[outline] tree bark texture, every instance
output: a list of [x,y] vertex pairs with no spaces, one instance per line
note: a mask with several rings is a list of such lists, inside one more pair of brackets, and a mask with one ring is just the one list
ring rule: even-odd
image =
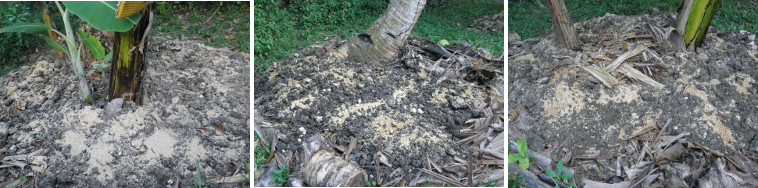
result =
[[126,32],[115,32],[114,41],[113,59],[111,67],[110,84],[108,95],[109,99],[122,98],[126,101],[132,101],[142,106],[143,93],[142,86],[143,77],[145,73],[147,63],[146,56],[147,49],[143,49],[147,44],[147,38],[151,20],[152,12],[148,11],[132,29]]
[[405,41],[410,35],[412,30],[426,3],[426,0],[392,0],[381,17],[377,20],[368,28],[364,32],[350,38],[348,42],[348,59],[362,63],[376,62],[383,63],[393,59]]
[[577,50],[581,47],[581,43],[578,38],[574,27],[571,21],[563,0],[547,0],[548,4],[550,8],[551,13],[553,22],[553,26],[555,27],[559,40],[562,46],[566,49]]

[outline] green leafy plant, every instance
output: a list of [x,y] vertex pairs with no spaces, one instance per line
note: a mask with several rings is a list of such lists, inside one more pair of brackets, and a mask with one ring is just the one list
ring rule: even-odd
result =
[[563,162],[559,161],[556,166],[556,168],[557,172],[549,169],[545,172],[546,174],[554,179],[556,183],[555,187],[558,188],[560,183],[564,183],[568,186],[570,187],[574,187],[576,186],[574,182],[569,182],[568,179],[572,178],[573,176],[574,175],[567,172],[563,172]]
[[250,171],[249,164],[245,158],[243,158],[244,168],[244,174],[242,173],[238,174],[241,176],[249,183],[250,181]]
[[[270,146],[263,146],[263,144],[259,144],[254,150],[254,160],[256,168],[256,171],[262,169],[262,164],[266,163],[267,157],[270,153]],[[258,133],[254,134],[254,140],[259,140]]]
[[367,182],[366,186],[369,187],[377,187],[377,182],[375,181],[370,181],[368,182]]
[[503,181],[501,180],[492,180],[488,182],[483,185],[485,187],[494,187],[501,183]]
[[66,34],[51,28],[49,25],[41,23],[28,23],[21,21],[9,26],[0,29],[0,33],[35,33],[50,30],[61,36],[65,43],[66,47],[53,40],[48,35],[39,35],[50,45],[54,48],[68,55],[76,75],[79,80],[78,84],[82,100],[90,104],[94,102],[91,95],[91,91],[88,85],[84,73],[84,69],[81,57],[82,43],[88,47],[95,58],[101,60],[105,58],[104,49],[99,41],[94,37],[84,32],[78,31],[78,34],[81,42],[77,45],[69,14],[74,14],[97,29],[113,31],[128,31],[142,15],[138,14],[122,19],[115,18],[116,10],[116,2],[110,2],[99,1],[95,2],[63,2],[66,8],[65,10],[60,2],[55,2],[56,6],[61,14]]
[[[30,34],[20,33],[0,33],[0,77],[4,76],[6,73],[22,64],[21,57],[33,53],[35,49],[43,40]],[[0,28],[19,22],[38,22],[42,19],[36,6],[36,2],[14,2],[4,1],[0,3]]]
[[287,185],[287,184],[289,180],[288,179],[289,173],[290,175],[289,168],[285,165],[287,164],[282,164],[281,168],[278,170],[274,170],[274,176],[270,181],[270,183],[276,183],[283,187],[283,186]]
[[197,163],[197,180],[194,182],[196,187],[199,188],[203,187],[204,185],[202,181],[201,175],[200,164],[198,160]]
[[516,188],[520,187],[523,182],[523,178],[521,174],[515,173],[511,174],[509,174],[508,185],[509,188]]
[[518,153],[508,155],[508,163],[517,162],[519,163],[519,167],[522,169],[526,169],[529,167],[530,161],[531,156],[527,155],[527,143],[525,139],[518,139],[517,142]]

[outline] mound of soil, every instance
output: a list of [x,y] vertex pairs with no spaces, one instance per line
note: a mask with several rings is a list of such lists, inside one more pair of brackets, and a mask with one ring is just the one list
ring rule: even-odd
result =
[[482,31],[497,32],[504,33],[504,12],[500,12],[500,13],[488,16],[485,16],[474,21],[474,23],[469,27],[472,27],[478,30]]
[[126,102],[120,112],[113,116],[105,115],[106,95],[109,75],[90,68],[86,74],[93,89],[95,104],[90,106],[81,101],[74,73],[67,58],[57,58],[51,53],[39,53],[26,65],[6,75],[0,82],[0,121],[0,151],[3,156],[32,154],[45,158],[42,163],[26,163],[33,168],[39,166],[43,170],[35,171],[26,168],[10,167],[0,169],[0,182],[8,182],[26,176],[26,184],[44,187],[64,186],[89,187],[131,187],[176,185],[191,186],[197,179],[198,173],[202,174],[204,183],[219,181],[221,177],[234,177],[242,170],[250,151],[249,122],[249,55],[224,49],[205,46],[192,41],[179,41],[164,37],[156,37],[151,41],[146,76],[143,82],[145,91],[144,105],[138,106],[131,102]]
[[[521,104],[532,116],[523,121],[511,122],[520,126],[517,132],[511,131],[508,136],[513,139],[526,137],[530,149],[547,154],[554,159],[562,159],[566,162],[580,156],[593,156],[597,158],[613,158],[627,153],[631,146],[627,140],[632,137],[654,138],[662,130],[670,134],[689,133],[691,140],[721,153],[739,151],[748,155],[758,153],[758,125],[758,101],[755,96],[758,92],[757,88],[753,86],[758,75],[758,53],[750,48],[749,34],[721,30],[711,27],[701,47],[695,52],[678,51],[661,47],[651,47],[662,60],[661,67],[651,69],[636,67],[641,72],[649,71],[651,78],[665,86],[661,89],[615,74],[621,83],[611,88],[605,86],[580,66],[596,65],[604,68],[623,53],[623,43],[638,44],[634,37],[649,34],[643,27],[646,23],[664,28],[674,26],[675,20],[670,14],[623,16],[609,14],[605,16],[574,24],[583,46],[582,51],[569,51],[561,49],[555,34],[512,43],[509,47],[509,109],[517,109]],[[588,170],[582,173],[601,180],[611,180],[614,173],[596,165],[597,170]],[[650,64],[659,61],[640,55],[627,61],[639,65]],[[615,168],[615,164],[604,164]],[[607,55],[607,59],[597,58]]]
[[[353,138],[357,139],[357,145],[348,159],[364,167],[369,175],[369,181],[374,180],[380,183],[403,177],[402,183],[396,185],[413,185],[420,175],[427,176],[418,170],[428,165],[427,160],[431,159],[444,168],[446,173],[465,171],[465,166],[453,165],[480,158],[479,145],[471,146],[460,140],[468,136],[460,132],[470,124],[468,120],[485,117],[476,104],[489,103],[493,113],[501,115],[491,119],[492,123],[502,122],[503,101],[501,95],[497,95],[502,100],[490,100],[491,90],[486,85],[474,84],[453,85],[454,77],[444,72],[426,71],[422,67],[437,70],[452,69],[449,64],[452,60],[439,60],[433,69],[430,65],[436,63],[428,56],[411,53],[413,57],[400,58],[398,63],[387,65],[361,64],[346,60],[347,55],[344,49],[328,50],[319,47],[305,49],[291,55],[264,72],[255,73],[255,121],[259,124],[269,124],[286,137],[280,137],[275,150],[283,155],[288,152],[303,153],[301,146],[311,136],[320,134],[338,149],[345,149]],[[485,140],[484,146],[502,132],[502,125],[499,131],[487,132],[488,124],[479,138]],[[389,165],[382,164],[375,160],[374,155],[381,151],[388,156]],[[503,163],[499,165],[489,165],[489,168],[501,169],[495,179],[503,177]],[[419,44],[421,40],[409,39],[408,44]],[[479,176],[476,182],[489,181],[485,176]],[[437,82],[447,76],[451,80]],[[464,178],[459,174],[454,176],[459,180]],[[488,167],[480,164],[473,168]],[[301,160],[294,164],[303,164]],[[405,51],[410,49],[406,44]]]

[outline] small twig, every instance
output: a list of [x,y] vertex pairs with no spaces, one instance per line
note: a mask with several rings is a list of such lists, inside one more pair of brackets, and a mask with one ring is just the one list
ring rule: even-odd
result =
[[464,187],[467,186],[456,181],[455,180],[440,174],[433,172],[433,171],[421,168],[420,171],[424,172],[437,178],[444,181],[459,187]]
[[362,166],[360,167],[367,168],[388,168],[385,166]]
[[212,17],[210,17],[204,22],[202,23],[204,24],[210,20],[211,19],[212,19],[223,4],[223,2],[220,2],[220,4],[211,16]]
[[656,127],[649,127],[645,129],[638,133],[631,135],[631,136],[624,139],[623,139],[624,141],[629,140],[640,135],[648,132],[654,129]]
[[664,126],[657,135],[655,139],[653,140],[656,141],[657,141],[666,129],[670,123],[671,121],[671,119],[668,119],[665,124]]
[[611,156],[579,156],[577,157],[573,157],[573,159],[582,160],[588,160],[605,159],[612,159],[615,157]]

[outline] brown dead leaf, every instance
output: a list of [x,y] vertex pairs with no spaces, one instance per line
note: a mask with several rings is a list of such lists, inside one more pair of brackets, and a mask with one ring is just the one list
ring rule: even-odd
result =
[[34,146],[39,146],[43,144],[43,141],[41,140],[35,140],[33,143]]
[[344,152],[346,151],[347,147],[345,146],[340,146],[342,145],[338,146],[335,146],[335,148],[341,152],[345,153]]
[[232,162],[230,162],[227,164],[229,168],[232,168],[236,166],[236,164]]
[[202,58],[202,60],[203,60],[210,63],[211,61],[212,63],[213,58]]
[[217,132],[217,134],[226,135],[225,130],[225,129],[221,123],[220,122],[216,122],[215,121],[214,126]]
[[101,77],[99,74],[94,75],[90,76],[90,78],[91,80],[98,79]]
[[225,35],[224,38],[228,41],[232,40],[233,38],[234,40],[234,36],[232,35]]

